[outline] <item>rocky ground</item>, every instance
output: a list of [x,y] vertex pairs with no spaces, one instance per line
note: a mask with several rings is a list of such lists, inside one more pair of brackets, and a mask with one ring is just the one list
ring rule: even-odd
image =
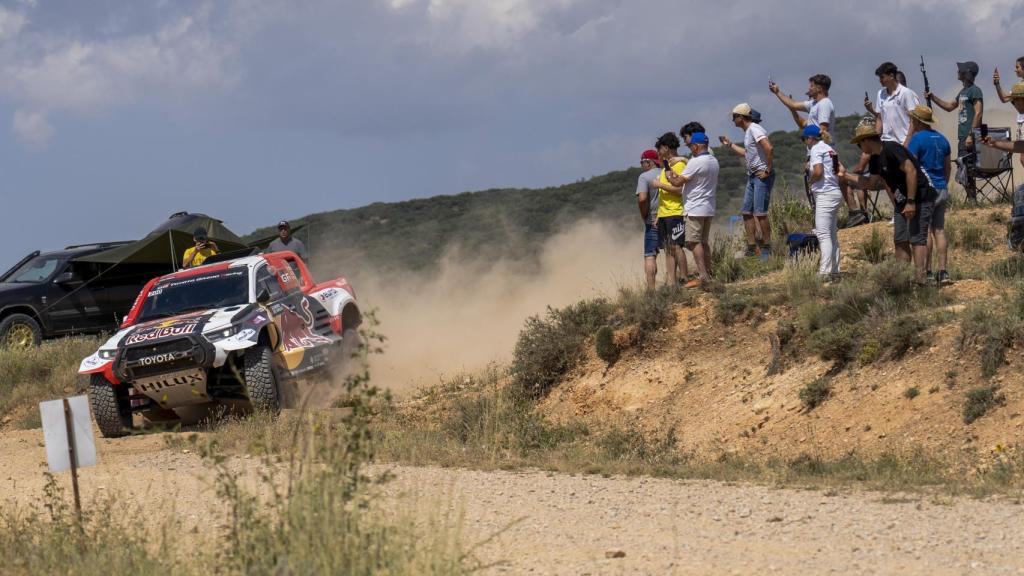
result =
[[[569,475],[540,472],[483,472],[433,468],[397,467],[395,480],[386,487],[386,501],[393,506],[422,506],[424,502],[436,502],[441,515],[461,519],[461,531],[466,544],[481,543],[474,553],[494,574],[1024,574],[1024,506],[1019,500],[997,497],[981,500],[930,495],[887,495],[853,490],[831,491],[776,489],[760,486],[655,479]],[[187,538],[214,528],[222,520],[212,494],[209,472],[196,454],[167,446],[163,435],[147,435],[116,440],[99,440],[99,465],[81,473],[82,494],[87,508],[96,498],[110,496],[154,522],[169,514],[179,518]],[[32,504],[42,497],[44,452],[40,430],[0,433],[0,501],[5,506]],[[256,459],[239,458],[232,464],[242,469],[256,469]],[[59,479],[67,485],[67,473]]]

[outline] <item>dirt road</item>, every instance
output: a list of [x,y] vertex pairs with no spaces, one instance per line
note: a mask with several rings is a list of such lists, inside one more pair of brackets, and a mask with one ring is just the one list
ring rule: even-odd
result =
[[[829,492],[773,489],[759,486],[637,478],[562,475],[540,472],[492,472],[396,467],[396,480],[386,489],[395,502],[433,499],[462,513],[465,540],[475,543],[508,527],[478,552],[481,561],[497,563],[487,573],[535,574],[1024,574],[1024,504],[1004,498],[979,500],[922,496],[896,497],[857,491]],[[205,530],[218,523],[207,470],[196,455],[167,447],[160,434],[100,442],[100,465],[82,472],[83,500],[116,493],[122,502],[152,511],[174,510],[185,526]],[[0,433],[0,501],[26,503],[40,498],[45,457],[39,430]],[[238,459],[238,467],[255,467],[255,460]]]

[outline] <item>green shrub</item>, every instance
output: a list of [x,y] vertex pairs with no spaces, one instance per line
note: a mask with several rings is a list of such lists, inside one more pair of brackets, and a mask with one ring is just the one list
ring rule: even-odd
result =
[[970,424],[983,416],[992,409],[1005,403],[1005,396],[998,392],[998,388],[994,384],[973,389],[967,392],[965,403],[963,409],[963,420],[965,424]]
[[887,257],[887,244],[882,236],[879,232],[877,227],[873,227],[871,235],[868,239],[857,244],[860,254],[860,258],[874,264],[880,263]]
[[832,394],[832,385],[830,379],[824,376],[816,379],[804,386],[799,392],[799,397],[806,411],[810,411],[824,403],[827,398]]
[[903,395],[906,399],[911,400],[919,395],[920,391],[916,385],[905,390]]
[[634,427],[626,429],[615,427],[596,439],[596,444],[606,458],[617,460],[624,460],[637,461],[647,464],[674,465],[680,463],[682,459],[676,448],[677,441],[674,428],[669,428],[663,437],[652,439],[641,430]]
[[995,244],[987,227],[983,225],[970,220],[957,220],[954,225],[954,229],[951,240],[953,247],[969,251],[988,251],[992,250]]
[[545,317],[535,316],[528,318],[514,348],[511,369],[513,380],[519,389],[530,396],[537,397],[544,395],[558,382],[560,378],[575,366],[581,357],[583,344],[600,326],[605,324],[612,310],[611,304],[606,299],[596,299],[577,303],[561,309],[549,308]]
[[679,305],[691,306],[697,297],[693,291],[680,290],[674,287],[663,286],[655,290],[650,290],[625,287],[620,288],[617,301],[615,303],[616,310],[612,316],[613,325],[621,327],[636,326],[636,344],[645,340],[659,329],[673,325],[676,321],[674,306]]
[[[980,346],[980,363],[982,375],[987,378],[993,376],[1004,363],[1006,350],[1016,342],[1024,331],[1024,321],[1015,313],[1008,313],[1007,309],[995,311],[991,309],[992,304],[978,304],[968,308],[961,321],[961,334],[960,343],[961,349],[974,345]],[[1007,303],[1006,308],[1013,310],[1012,304]]]
[[882,327],[880,338],[880,346],[894,358],[900,358],[912,349],[918,348],[924,344],[922,333],[928,325],[920,318],[910,314],[886,320]]
[[809,344],[812,351],[818,354],[822,360],[835,362],[837,366],[843,366],[858,356],[860,348],[859,336],[857,328],[843,323],[838,323],[820,329],[811,334]]
[[1005,259],[1000,260],[992,264],[989,268],[988,272],[991,277],[998,280],[1019,280],[1024,279],[1024,254],[1015,254]]
[[614,340],[614,332],[611,327],[606,325],[599,328],[595,335],[595,349],[598,356],[608,364],[612,364],[619,359],[620,351]]
[[784,266],[783,281],[786,292],[790,302],[796,304],[818,296],[821,288],[821,280],[818,273],[818,256],[802,256],[790,261]]
[[881,343],[876,339],[870,339],[863,344],[859,353],[858,352],[857,360],[860,365],[865,366],[872,364],[881,357],[882,349]]
[[873,297],[884,295],[892,297],[904,297],[912,294],[915,287],[915,273],[911,264],[892,259],[872,268],[868,275],[869,281],[874,291]]
[[792,232],[805,232],[814,228],[814,212],[804,199],[784,190],[778,197],[774,198],[769,208],[768,218],[773,238],[783,240]]

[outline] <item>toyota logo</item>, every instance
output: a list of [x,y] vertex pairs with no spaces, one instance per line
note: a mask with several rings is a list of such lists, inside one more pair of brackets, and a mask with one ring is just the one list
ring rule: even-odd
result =
[[143,366],[149,366],[166,362],[170,361],[174,359],[174,354],[170,353],[166,353],[162,354],[141,358],[138,363]]

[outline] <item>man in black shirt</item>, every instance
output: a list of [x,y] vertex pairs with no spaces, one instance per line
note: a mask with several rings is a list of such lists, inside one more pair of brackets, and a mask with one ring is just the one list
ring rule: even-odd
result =
[[848,183],[864,189],[881,188],[883,181],[892,192],[895,206],[894,223],[894,240],[897,257],[904,261],[913,261],[918,282],[923,284],[927,261],[927,239],[936,193],[927,174],[922,171],[917,160],[902,144],[892,141],[882,141],[875,126],[863,125],[857,128],[852,143],[858,146],[863,153],[870,155],[870,176],[851,174],[840,168],[840,178]]

